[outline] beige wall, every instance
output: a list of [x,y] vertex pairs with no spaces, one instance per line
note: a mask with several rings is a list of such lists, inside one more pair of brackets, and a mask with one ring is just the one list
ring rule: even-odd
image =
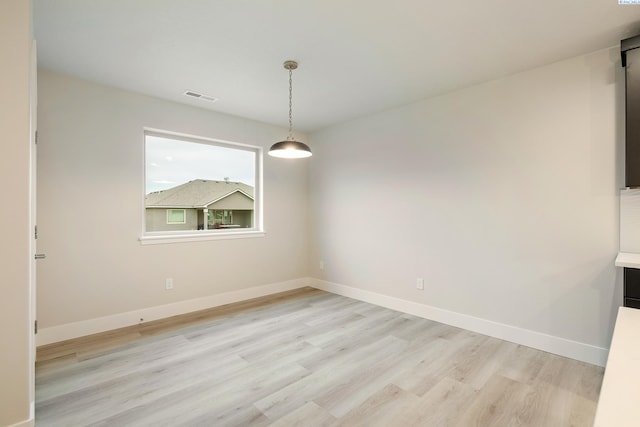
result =
[[[266,149],[286,134],[286,129],[103,86],[41,69],[38,78],[40,152],[38,176],[39,248],[48,255],[46,261],[38,265],[38,314],[41,327],[45,328],[135,310],[300,278],[307,275],[308,246],[307,231],[307,162],[264,157],[264,209],[266,237],[157,245],[141,245],[138,239],[142,232],[144,210],[143,143],[143,126],[261,146]],[[164,280],[170,276],[174,281],[174,289],[166,292]]]
[[29,226],[30,204],[30,173],[29,80],[31,40],[30,19],[30,2],[22,0],[5,0],[0,5],[0,53],[2,65],[0,71],[0,121],[2,153],[0,157],[0,197],[4,204],[0,214],[0,232],[2,243],[0,247],[0,270],[3,276],[0,306],[0,426],[7,426],[28,420],[30,416],[29,384],[30,380],[29,351],[29,339],[31,332],[29,316],[29,304],[30,233]]
[[[313,135],[314,158],[310,165],[311,179],[313,250],[310,264],[312,275],[325,280],[580,343],[608,348],[617,308],[621,303],[621,271],[613,266],[618,247],[618,192],[623,183],[623,75],[618,47],[567,60],[343,124]],[[400,214],[390,221],[380,220],[381,204]],[[416,278],[425,278],[425,290],[416,290]]]

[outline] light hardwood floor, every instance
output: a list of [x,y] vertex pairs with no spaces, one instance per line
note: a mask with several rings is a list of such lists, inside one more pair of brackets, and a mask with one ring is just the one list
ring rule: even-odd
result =
[[36,375],[36,426],[403,426],[591,426],[604,371],[602,368],[306,287],[293,291],[38,348]]

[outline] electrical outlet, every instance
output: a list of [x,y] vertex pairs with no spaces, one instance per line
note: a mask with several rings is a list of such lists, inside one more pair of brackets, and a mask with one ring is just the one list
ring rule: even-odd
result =
[[324,261],[321,260],[319,263],[319,268],[320,270],[324,270]]
[[416,289],[420,290],[424,290],[424,279],[422,278],[417,278],[416,283]]
[[174,285],[173,280],[172,278],[166,278],[165,283],[165,288],[166,290],[170,290],[173,289]]

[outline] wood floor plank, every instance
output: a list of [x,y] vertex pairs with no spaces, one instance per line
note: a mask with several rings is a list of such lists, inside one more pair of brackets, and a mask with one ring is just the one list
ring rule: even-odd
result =
[[480,393],[471,386],[447,377],[443,377],[421,397],[419,403],[411,408],[407,414],[405,427],[420,427],[424,426],[443,427],[455,426],[464,410],[477,396]]
[[518,345],[515,349],[503,362],[501,367],[498,372],[502,376],[521,382],[528,384],[533,384],[539,375],[541,370],[548,359],[548,353],[536,350],[522,345]]
[[501,427],[506,426],[529,425],[532,418],[533,398],[535,391],[528,385],[497,375],[492,377],[485,387],[467,407],[455,426],[462,427],[478,426],[487,427]]
[[428,345],[432,343],[432,338],[428,335],[411,340],[400,354],[381,359],[372,366],[359,366],[353,373],[349,380],[331,388],[321,396],[313,400],[328,410],[335,417],[340,418],[361,404],[378,391],[392,384],[394,380],[400,376],[402,372],[407,372],[432,360],[436,346]]
[[302,380],[283,389],[278,390],[263,399],[255,402],[256,406],[271,419],[276,420],[302,406],[308,401],[324,394],[336,384],[335,380],[338,379],[341,383],[349,380],[363,369],[373,365],[378,361],[399,353],[406,347],[407,343],[392,337],[385,337],[365,346],[354,348],[346,353],[337,357],[331,357],[331,362],[310,368],[303,360],[300,364],[314,373]]
[[407,319],[409,321],[404,328],[392,331],[391,334],[399,338],[410,341],[417,338],[422,338],[428,335],[435,338],[445,334],[452,329],[457,329],[447,325],[414,316],[404,314],[400,317]]
[[467,357],[455,357],[456,367],[447,375],[459,381],[470,384],[476,389],[481,389],[493,376],[502,366],[505,359],[516,349],[518,345],[489,337],[472,352],[459,352]]
[[325,427],[334,426],[337,420],[327,411],[319,406],[311,400],[299,408],[282,417],[268,426],[271,427],[290,427],[294,426],[307,427]]
[[454,373],[459,372],[458,363],[469,358],[469,354],[473,352],[475,347],[485,340],[485,337],[458,330],[457,334],[449,336],[449,339],[439,338],[432,339],[428,347],[433,350],[428,358],[425,362],[415,367],[404,372],[394,380],[395,384],[420,396],[424,395],[432,386],[440,380]]
[[168,364],[178,363],[185,358],[185,353],[176,353],[175,349],[177,345],[185,348],[186,340],[176,337],[169,340],[161,347],[157,345],[146,347],[147,351],[140,352],[126,351],[122,353],[111,354],[82,363],[68,365],[55,372],[50,372],[45,375],[38,375],[36,379],[36,397],[38,401],[44,401],[62,394],[68,394],[72,392],[118,378],[130,375],[139,371],[144,371]]
[[379,325],[398,317],[397,314],[388,310],[365,314],[357,313],[358,317],[350,322],[343,322],[332,327],[326,328],[324,332],[318,331],[311,337],[305,339],[310,343],[317,346],[327,347],[333,341],[341,339],[352,339],[356,338],[365,331],[372,329]]
[[590,426],[593,420],[604,369],[439,323],[310,288],[302,289],[147,323],[39,348],[36,370],[36,422],[38,427],[57,426],[270,426],[465,426]]
[[392,384],[389,384],[382,388],[343,416],[337,425],[343,427],[369,427],[406,426],[411,422],[412,418],[411,409],[417,406],[420,402],[420,398]]
[[[153,368],[149,370],[143,370],[124,376],[93,385],[43,401],[36,400],[37,425],[48,425],[48,420],[56,420],[51,425],[85,425],[108,417],[112,414],[121,412],[137,406],[151,404],[162,397],[184,388],[188,385],[197,384],[208,379],[213,375],[218,364],[216,360],[201,360],[196,364],[192,358],[185,358],[181,362],[160,368]],[[246,365],[246,362],[238,358],[235,362],[227,360],[226,364],[238,366]]]

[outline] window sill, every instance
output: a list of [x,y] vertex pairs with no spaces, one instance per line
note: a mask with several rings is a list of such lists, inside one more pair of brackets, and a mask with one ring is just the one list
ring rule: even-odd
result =
[[237,239],[248,238],[258,238],[263,237],[267,234],[263,231],[257,231],[238,231],[226,232],[196,233],[165,234],[153,235],[144,235],[139,238],[141,245],[167,244],[172,243],[178,243],[195,242],[217,240]]

